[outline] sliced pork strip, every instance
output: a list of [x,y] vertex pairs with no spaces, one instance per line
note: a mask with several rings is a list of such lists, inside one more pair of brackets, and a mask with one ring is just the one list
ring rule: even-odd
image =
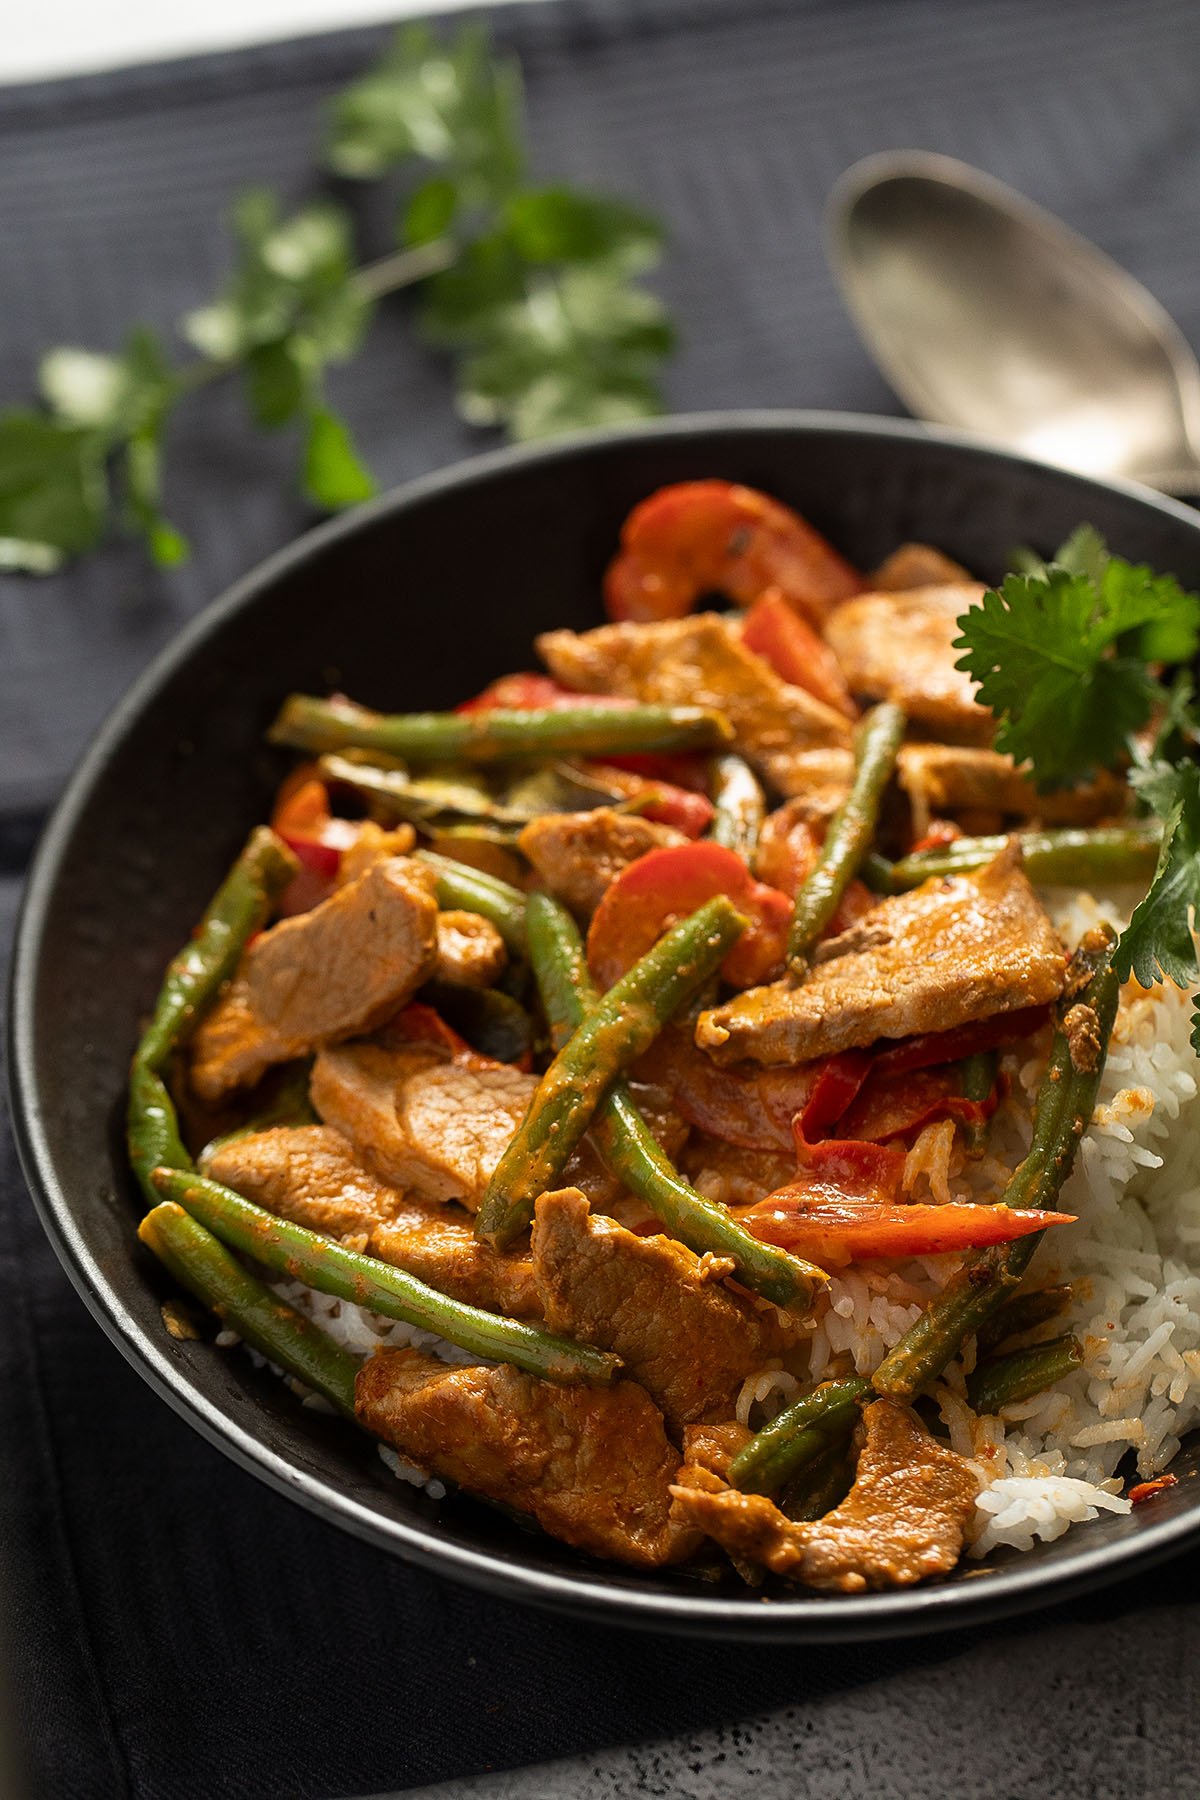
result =
[[898,781],[912,808],[914,836],[923,836],[932,817],[982,811],[1037,820],[1050,825],[1091,825],[1120,811],[1128,790],[1112,773],[1104,772],[1085,785],[1042,795],[1009,756],[988,748],[920,743],[902,745],[898,758]]
[[944,1030],[1004,1012],[1054,1001],[1062,991],[1067,964],[1064,949],[1022,870],[1019,843],[1013,838],[990,864],[967,875],[929,880],[908,894],[885,899],[842,936],[825,942],[818,960],[798,987],[784,982],[750,990],[699,1016],[695,1042],[722,1063],[748,1058],[764,1064],[795,1064],[878,1041]]
[[917,542],[900,544],[867,579],[872,592],[882,591],[893,592],[939,586],[970,584],[972,580],[969,571],[933,546]]
[[615,624],[580,634],[562,630],[541,635],[537,647],[557,680],[582,692],[618,694],[649,703],[698,705],[721,711],[733,726],[738,749],[785,796],[801,791],[806,780],[798,758],[811,749],[850,746],[852,730],[845,716],[780,678],[769,663],[742,644],[738,623],[711,612],[650,624]]
[[968,743],[989,744],[995,728],[991,712],[977,701],[974,681],[955,665],[962,652],[953,648],[960,614],[980,601],[986,589],[980,584],[967,582],[856,596],[837,609],[827,625],[827,637],[853,692],[870,699],[890,699],[901,705],[909,717],[941,736]]
[[352,1044],[323,1051],[315,1060],[310,1087],[312,1102],[320,1117],[350,1141],[361,1160],[382,1180],[435,1201],[457,1200],[474,1211],[493,1171],[527,1109],[538,1079],[502,1063],[480,1067],[449,1060],[434,1048],[391,1049],[371,1044]]
[[602,806],[588,812],[544,815],[524,826],[517,843],[547,890],[579,917],[590,918],[611,881],[629,865],[654,848],[686,844],[684,834],[668,826]]
[[451,1367],[414,1349],[378,1351],[358,1375],[356,1410],[360,1422],[406,1457],[482,1497],[533,1516],[546,1532],[587,1553],[642,1568],[654,1568],[689,1555],[698,1542],[698,1532],[671,1520],[670,1486],[680,1462],[665,1433],[661,1416],[642,1387],[625,1379],[609,1389],[556,1385],[508,1367]]
[[907,1406],[880,1398],[864,1410],[865,1441],[852,1488],[840,1506],[813,1523],[793,1523],[768,1497],[732,1490],[713,1470],[711,1453],[691,1461],[672,1490],[677,1522],[700,1528],[734,1557],[816,1589],[852,1593],[910,1585],[955,1567],[978,1490],[978,1480],[965,1459],[936,1443]]
[[211,1102],[233,1088],[253,1083],[271,1066],[373,1028],[406,1002],[435,967],[437,910],[432,871],[400,858],[378,862],[312,910],[276,924],[250,943],[231,983],[195,1033],[191,1081],[200,1098]]
[[694,1252],[666,1236],[641,1237],[607,1218],[592,1215],[586,1196],[575,1188],[541,1195],[536,1205],[532,1244],[535,1277],[548,1327],[615,1352],[655,1401],[674,1431],[696,1421],[718,1422],[731,1416],[744,1378],[779,1356],[797,1336],[773,1309],[761,1309],[724,1287],[719,1278],[729,1265]]
[[478,1241],[466,1215],[381,1182],[357,1160],[349,1143],[328,1125],[274,1129],[229,1140],[207,1159],[204,1172],[274,1214],[362,1250],[412,1274],[450,1297],[516,1317],[537,1318],[541,1312],[528,1256],[499,1253]]

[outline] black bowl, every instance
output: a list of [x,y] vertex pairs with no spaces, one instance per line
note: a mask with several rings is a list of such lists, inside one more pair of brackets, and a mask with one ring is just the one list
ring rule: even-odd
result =
[[651,1577],[598,1566],[460,1496],[437,1503],[389,1475],[371,1443],[337,1421],[302,1410],[286,1388],[243,1356],[168,1337],[160,1320],[163,1274],[134,1237],[136,1195],[122,1156],[120,1124],[127,1058],[167,958],[187,934],[251,823],[263,816],[281,765],[263,746],[263,732],[284,692],[340,685],[365,702],[394,710],[448,706],[501,672],[530,665],[532,634],[555,625],[585,627],[599,621],[599,577],[629,506],[663,482],[718,475],[759,487],[795,506],[863,566],[871,566],[905,538],[930,540],[986,578],[998,577],[1017,542],[1049,550],[1085,519],[1126,556],[1171,571],[1200,589],[1200,515],[1142,490],[1093,482],[904,423],[801,414],[697,416],[532,451],[505,451],[416,483],[319,530],[270,560],[206,611],[151,668],[110,718],[70,784],[38,851],[17,940],[11,1025],[14,1111],[24,1166],[45,1227],[82,1296],[112,1339],[163,1398],[232,1458],[322,1516],[408,1559],[498,1593],[630,1625],[778,1641],[859,1638],[947,1627],[1044,1603],[1165,1555],[1200,1534],[1200,1484],[1184,1483],[1139,1513],[1075,1528],[1055,1544],[912,1590],[865,1597],[794,1595],[763,1600],[671,1572]]

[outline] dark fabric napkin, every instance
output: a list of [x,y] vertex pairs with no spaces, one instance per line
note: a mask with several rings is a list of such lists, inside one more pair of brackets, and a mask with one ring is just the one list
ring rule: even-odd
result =
[[[969,1745],[939,1732],[931,1678],[948,1662],[954,1681],[994,1681],[998,1728],[1023,1741],[1029,1721],[1005,1716],[1003,1663],[1046,1669],[1039,1618],[995,1630],[974,1649],[961,1638],[816,1652],[668,1643],[544,1617],[420,1575],[310,1518],[233,1467],[174,1418],[125,1365],[78,1303],[39,1234],[7,1135],[0,1150],[0,1446],[0,1600],[17,1724],[39,1792],[87,1800],[328,1799],[404,1787],[740,1718],[792,1701],[812,1708],[802,1751],[809,1767],[844,1768],[846,1795],[882,1791],[847,1738],[821,1738],[821,1698],[903,1672],[929,1715],[918,1760],[885,1771],[892,1794],[1092,1792],[1083,1775],[1120,1721],[1131,1783],[1150,1795],[1176,1793],[1196,1736],[1188,1714],[1163,1705],[1200,1639],[1184,1598],[1195,1581],[1195,1558],[1054,1614],[1065,1667],[1048,1672],[1034,1704],[1062,1712],[1064,1737],[1057,1773],[1020,1757],[983,1784]],[[1058,211],[1142,276],[1196,341],[1200,336],[1200,125],[1192,0],[994,0],[986,7],[880,0],[552,0],[496,14],[496,35],[523,55],[539,170],[636,196],[670,222],[672,249],[660,280],[687,333],[669,383],[675,406],[804,405],[895,411],[838,303],[820,251],[819,213],[831,181],[860,154],[913,145],[965,156]],[[114,347],[135,317],[164,327],[217,286],[228,256],[220,215],[239,187],[265,181],[297,200],[310,193],[318,107],[377,47],[378,33],[356,33],[0,94],[0,396],[27,394],[39,349],[62,341]],[[196,545],[191,565],[166,578],[117,546],[48,583],[0,582],[0,916],[6,942],[38,823],[103,712],[187,615],[308,521],[288,487],[290,449],[249,432],[232,392],[200,398],[170,444],[169,508]],[[400,302],[336,386],[384,483],[427,471],[479,446],[450,411],[445,370],[413,343]],[[657,1792],[687,1793],[686,1761],[665,1759]]]

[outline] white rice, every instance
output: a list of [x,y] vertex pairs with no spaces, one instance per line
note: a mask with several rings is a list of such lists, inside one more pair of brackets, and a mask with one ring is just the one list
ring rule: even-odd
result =
[[[1042,1335],[1073,1331],[1084,1347],[1084,1366],[1054,1388],[993,1418],[976,1417],[964,1397],[974,1346],[968,1346],[965,1368],[949,1372],[933,1393],[954,1448],[972,1459],[982,1486],[968,1534],[969,1555],[978,1558],[1003,1547],[1024,1551],[1104,1512],[1128,1512],[1115,1469],[1133,1451],[1139,1478],[1152,1478],[1171,1462],[1185,1433],[1200,1425],[1200,1089],[1189,1035],[1192,997],[1167,985],[1145,993],[1133,986],[1124,993],[1093,1120],[1059,1204],[1077,1220],[1048,1234],[1032,1263],[1030,1285],[1071,1282],[1072,1304]],[[835,1275],[817,1309],[810,1344],[809,1381],[851,1369],[869,1375],[943,1284],[958,1258],[928,1257],[897,1265],[858,1265]],[[988,1156],[972,1164],[958,1150],[936,1196],[923,1187],[919,1198],[994,1198],[1028,1146],[1040,1061],[1035,1056],[1014,1069],[1013,1091],[994,1121]],[[278,1289],[357,1355],[384,1345],[412,1344],[455,1364],[476,1360],[435,1336],[290,1283]],[[1103,916],[1122,923],[1137,896],[1056,896],[1043,896],[1068,944]],[[748,1376],[739,1396],[737,1418],[757,1426],[795,1398],[797,1378],[778,1366]],[[397,1475],[439,1497],[443,1485],[384,1446],[379,1453]]]

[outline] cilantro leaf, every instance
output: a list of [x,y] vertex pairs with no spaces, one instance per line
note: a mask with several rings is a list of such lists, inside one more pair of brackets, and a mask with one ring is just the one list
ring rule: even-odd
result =
[[[1200,764],[1185,762],[1173,767],[1160,763],[1138,784],[1140,793],[1164,820],[1164,835],[1154,879],[1118,943],[1114,964],[1122,980],[1132,973],[1144,987],[1166,978],[1182,988],[1190,988],[1200,976],[1193,925],[1200,911]],[[1192,1031],[1192,1043],[1200,1052],[1200,1014]]]
[[1123,749],[1128,732],[1138,729],[1149,717],[1155,688],[1135,659],[1104,657],[1113,635],[1096,618],[1098,597],[1087,579],[1053,567],[1043,577],[1012,575],[960,618],[956,646],[965,652],[957,664],[979,683],[979,697],[1000,719],[996,743],[1020,762],[1031,761],[1039,787],[1063,785],[1114,761]]
[[355,451],[349,432],[344,422],[325,405],[317,404],[311,410],[308,421],[303,464],[303,480],[305,491],[316,504],[328,510],[335,510],[356,504],[372,496],[376,490],[376,484]]
[[376,178],[414,158],[451,171],[458,200],[467,207],[488,206],[516,188],[523,175],[521,72],[515,61],[493,58],[486,29],[475,24],[462,29],[451,43],[442,42],[427,22],[402,27],[378,65],[340,96],[331,109],[325,147],[326,164],[334,173],[354,178]]
[[68,557],[91,548],[102,536],[107,510],[107,496],[103,464],[105,439],[93,429],[30,411],[13,411],[0,416],[0,568],[36,573],[53,572]]
[[1164,691],[1147,664],[1163,660],[1187,661],[1200,641],[1200,600],[1173,580],[1108,555],[1096,533],[1082,527],[1058,553],[1061,558],[1033,573],[1013,574],[959,619],[958,666],[978,681],[980,699],[998,715],[997,747],[1029,763],[1040,789],[1068,784],[1118,760],[1130,735],[1144,725]]

